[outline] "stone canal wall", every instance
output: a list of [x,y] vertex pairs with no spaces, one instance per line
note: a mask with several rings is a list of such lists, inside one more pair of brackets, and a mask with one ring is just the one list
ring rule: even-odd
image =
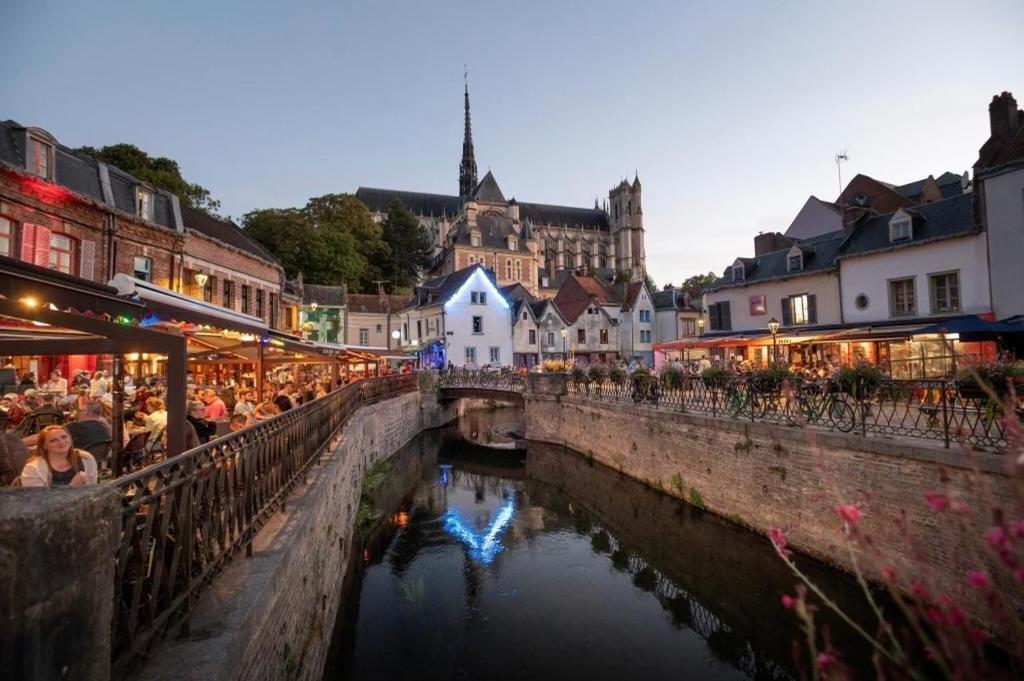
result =
[[[975,501],[988,494],[997,503],[1008,503],[1010,480],[1003,472],[1004,461],[996,454],[978,454],[974,461],[959,449],[928,448],[885,439],[835,433],[810,433],[794,427],[697,416],[619,404],[599,403],[558,394],[557,386],[537,385],[526,396],[527,439],[563,445],[646,484],[765,534],[773,527],[783,528],[794,548],[847,570],[851,565],[835,506],[841,503],[864,502],[863,531],[871,535],[878,556],[864,559],[869,576],[877,578],[885,565],[908,577],[931,568],[940,585],[954,593],[963,593],[967,571],[978,566],[969,562],[961,534],[949,515],[933,513],[924,501],[925,492],[942,489]],[[896,525],[906,511],[909,540]]]
[[235,560],[202,596],[192,616],[190,634],[182,640],[166,642],[146,665],[142,679],[246,680],[251,679],[320,679],[328,651],[350,553],[364,474],[376,463],[391,456],[420,432],[423,426],[420,393],[416,392],[361,408],[354,414],[339,440],[312,471],[307,482],[290,495],[285,511],[274,516],[255,538],[252,557]]

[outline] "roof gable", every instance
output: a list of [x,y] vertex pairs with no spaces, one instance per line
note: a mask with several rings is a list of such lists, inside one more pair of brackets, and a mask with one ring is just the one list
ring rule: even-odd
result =
[[472,196],[473,200],[481,202],[494,203],[506,203],[506,200],[491,171],[487,173],[474,190]]

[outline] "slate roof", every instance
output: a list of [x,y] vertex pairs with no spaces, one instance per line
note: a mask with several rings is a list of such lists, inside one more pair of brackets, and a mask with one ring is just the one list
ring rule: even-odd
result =
[[[503,216],[491,215],[480,215],[477,219],[477,229],[480,233],[481,239],[480,243],[481,247],[491,249],[508,250],[508,236],[512,235],[519,237],[519,233],[516,232],[512,219]],[[468,245],[472,244],[469,226],[462,224],[452,239],[455,244]],[[519,238],[517,241],[517,251],[522,252],[529,252],[526,242]]]
[[608,216],[605,211],[595,208],[582,208],[523,202],[519,204],[521,217],[532,221],[534,225],[579,227],[581,228],[608,231],[610,227]]
[[348,294],[347,307],[349,313],[376,313],[383,314],[389,312],[395,312],[405,307],[410,301],[409,296],[387,295],[382,297],[377,294]]
[[753,283],[813,274],[836,269],[835,259],[840,247],[848,236],[846,231],[839,230],[799,241],[798,244],[804,253],[803,269],[794,273],[787,271],[787,254],[790,248],[782,249],[751,258],[740,258],[746,266],[745,281],[733,283],[730,277],[724,275],[703,290],[707,291],[716,291],[724,288],[739,287]]
[[341,286],[331,286],[325,285],[303,284],[303,304],[308,305],[314,303],[327,307],[342,307],[346,304],[345,288]]
[[456,292],[477,269],[482,270],[486,276],[494,283],[494,276],[491,272],[478,263],[451,273],[430,279],[416,289],[416,293],[410,303],[418,307],[424,307],[436,305],[440,305]]
[[246,234],[238,225],[231,221],[215,218],[201,211],[182,205],[180,209],[183,223],[186,228],[202,234],[210,238],[274,265],[279,265],[277,258],[261,244]]
[[455,216],[462,209],[462,200],[457,196],[386,189],[366,187],[358,187],[355,196],[367,206],[371,212],[377,212],[386,213],[396,201],[400,202],[404,207],[414,214],[439,217],[444,216]]
[[[79,153],[59,143],[55,145],[53,177],[54,183],[93,201],[132,215],[136,215],[136,188],[144,183],[130,174],[105,163],[110,181],[111,197],[105,196],[101,180],[101,162],[90,156]],[[8,165],[20,172],[26,173],[25,127],[13,120],[0,122],[0,163]],[[154,224],[177,230],[173,213],[171,193],[150,187],[154,193]]]
[[495,203],[506,203],[506,200],[491,171],[489,170],[473,191],[472,198],[477,201]]
[[837,255],[841,258],[858,256],[917,246],[924,243],[963,236],[976,232],[971,194],[965,194],[903,210],[911,215],[913,220],[911,240],[894,244],[889,241],[889,222],[893,213],[869,218],[858,224],[845,241]]
[[520,283],[516,282],[516,283],[504,286],[499,289],[507,300],[517,302],[523,300],[533,301],[537,299]]
[[[960,175],[948,171],[943,173],[935,179],[943,198],[948,198],[962,194],[963,192]],[[920,202],[924,188],[929,178],[924,178],[917,181],[894,187],[896,191],[916,203]]]

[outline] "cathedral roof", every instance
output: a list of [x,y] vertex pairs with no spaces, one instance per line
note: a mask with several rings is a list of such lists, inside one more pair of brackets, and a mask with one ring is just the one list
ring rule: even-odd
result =
[[609,227],[608,215],[602,210],[593,208],[583,208],[523,202],[519,204],[521,216],[525,219],[529,219],[534,225],[580,227],[607,231]]
[[506,203],[506,200],[491,171],[488,172],[475,188],[472,195],[472,199],[479,202],[498,203]]
[[[508,250],[508,237],[511,235],[519,237],[511,218],[504,216],[489,214],[484,214],[477,217],[477,230],[480,234],[480,246],[490,249],[501,250]],[[471,245],[470,234],[472,230],[466,225],[461,224],[453,239],[455,244],[466,245]],[[520,237],[517,241],[517,252],[528,252],[528,246]]]
[[401,203],[404,207],[414,214],[432,216],[455,216],[460,212],[462,205],[462,200],[457,196],[365,187],[359,187],[356,192],[356,198],[363,202],[371,212],[387,212],[396,201]]

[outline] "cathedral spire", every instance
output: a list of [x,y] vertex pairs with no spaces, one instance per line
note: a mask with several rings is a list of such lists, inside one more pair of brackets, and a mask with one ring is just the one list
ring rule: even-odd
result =
[[468,72],[464,72],[464,105],[465,109],[464,120],[464,139],[459,181],[460,196],[466,198],[471,194],[477,183],[477,168],[475,160],[471,130],[470,108],[468,90]]

